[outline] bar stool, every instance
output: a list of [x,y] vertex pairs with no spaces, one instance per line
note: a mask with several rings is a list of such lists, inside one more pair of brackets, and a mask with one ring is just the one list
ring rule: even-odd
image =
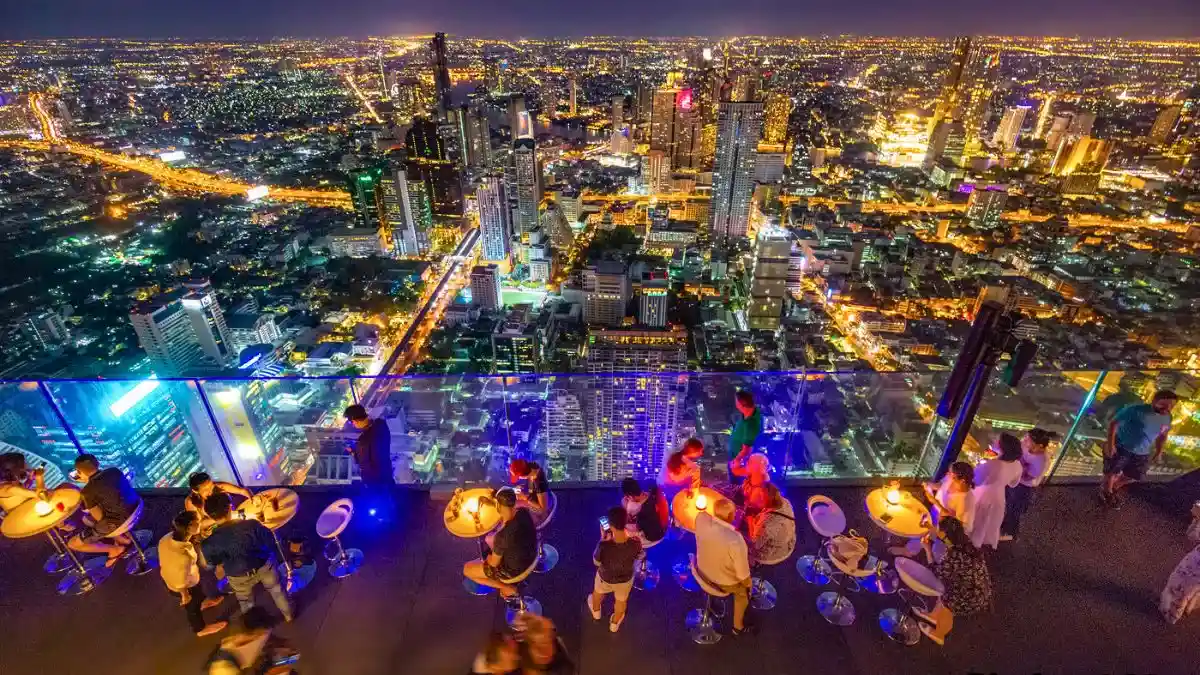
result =
[[[869,556],[865,566],[853,567],[832,554],[830,558],[835,570],[831,577],[847,592],[856,593],[863,589],[865,580],[875,574],[879,563],[875,556]],[[844,626],[852,625],[856,617],[854,606],[845,595],[836,591],[827,591],[819,596],[816,603],[818,610],[826,620],[835,625]]]
[[[777,591],[775,587],[768,579],[754,575],[750,592],[750,606],[757,610],[771,610],[776,606],[777,596]],[[777,565],[787,560],[794,551],[794,547],[784,554],[770,560],[760,560],[755,563],[756,568],[768,567]]]
[[634,588],[641,590],[654,590],[657,586],[660,580],[660,572],[657,566],[648,558],[648,550],[665,541],[669,537],[665,536],[657,541],[650,542],[643,544],[643,552],[637,568],[635,571],[634,584]]
[[539,551],[534,571],[538,573],[545,573],[550,571],[559,563],[560,555],[554,546],[548,543],[544,543],[543,531],[551,522],[556,512],[557,506],[557,498],[553,492],[548,492],[547,496],[548,500],[548,510],[544,518],[537,526]]
[[148,550],[144,549],[145,543],[152,539],[153,533],[149,530],[132,531],[144,512],[144,500],[139,499],[138,503],[132,514],[119,526],[104,537],[114,539],[127,534],[132,542],[132,551],[127,551],[124,556],[130,559],[125,567],[127,574],[138,576],[148,573],[158,568],[159,564],[157,550],[157,546]]
[[799,558],[796,565],[797,570],[805,581],[811,584],[822,585],[829,583],[833,571],[830,566],[828,548],[831,538],[846,531],[846,517],[841,508],[830,498],[823,495],[812,495],[807,502],[807,515],[812,529],[824,538],[816,555],[806,555]]
[[[319,516],[315,528],[319,537],[332,541],[326,546],[326,555],[332,561],[328,569],[330,576],[340,579],[355,573],[362,563],[364,558],[363,551],[354,548],[344,549],[340,540],[340,535],[350,523],[353,515],[353,502],[346,497],[332,502]],[[333,547],[334,555],[330,556],[330,547]]]
[[689,555],[689,567],[691,571],[691,576],[695,579],[699,589],[705,593],[705,603],[703,607],[693,609],[687,614],[685,622],[691,638],[698,644],[709,645],[719,642],[722,636],[716,631],[715,622],[716,615],[713,610],[713,598],[725,598],[731,594],[704,581],[696,570],[695,555]]
[[887,608],[881,612],[878,619],[881,629],[893,640],[911,646],[916,644],[920,639],[920,629],[916,620],[912,618],[911,611],[915,605],[919,604],[922,610],[928,612],[931,608],[927,598],[939,598],[944,591],[944,586],[929,568],[908,558],[900,557],[894,560],[894,568],[906,587],[899,590],[899,595],[905,602],[905,609]]
[[523,595],[524,583],[529,576],[536,571],[540,561],[536,558],[531,565],[515,577],[507,579],[500,579],[503,583],[516,586],[517,594],[512,598],[505,598],[506,610],[505,616],[507,624],[512,628],[520,616],[527,613],[542,615],[542,608],[540,602],[531,596]]
[[[53,574],[65,572],[72,569],[72,562],[65,548],[59,544],[57,537],[50,537],[56,553],[51,554],[46,560],[43,566],[43,570],[49,574]],[[57,528],[61,534],[62,532],[61,528]]]

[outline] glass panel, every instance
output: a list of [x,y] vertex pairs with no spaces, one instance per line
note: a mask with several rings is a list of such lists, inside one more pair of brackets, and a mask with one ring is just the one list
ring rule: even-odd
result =
[[201,383],[224,441],[228,448],[237,472],[244,484],[254,486],[348,483],[356,470],[347,452],[347,446],[357,434],[346,430],[342,411],[353,402],[349,378],[285,378],[279,379],[226,380],[205,380]]
[[46,485],[54,486],[66,481],[66,477],[73,468],[77,450],[36,382],[0,383],[0,453],[20,452],[26,456],[27,466],[36,467],[45,464],[47,468],[45,479]]
[[140,381],[59,381],[47,383],[49,388],[85,452],[96,455],[102,466],[117,466],[124,471],[137,488],[185,486],[190,473],[203,470],[219,480],[234,482],[236,478],[217,438],[214,427],[193,381],[144,380]]

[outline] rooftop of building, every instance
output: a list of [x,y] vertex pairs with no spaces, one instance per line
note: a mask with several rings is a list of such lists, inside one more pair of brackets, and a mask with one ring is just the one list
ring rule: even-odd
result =
[[[1165,578],[1189,547],[1183,535],[1188,502],[1200,487],[1176,484],[1147,486],[1121,511],[1101,511],[1091,486],[1045,488],[1026,518],[1024,538],[989,557],[996,599],[990,613],[960,619],[941,649],[924,639],[911,648],[892,643],[880,631],[875,617],[884,608],[900,604],[896,595],[850,594],[859,618],[845,629],[825,623],[814,604],[822,589],[804,584],[794,569],[795,557],[816,549],[819,540],[800,514],[797,554],[766,573],[779,590],[779,604],[772,612],[752,612],[761,629],[757,637],[727,638],[708,648],[691,643],[683,624],[685,613],[703,600],[701,594],[683,592],[669,576],[670,563],[692,547],[691,537],[654,547],[650,556],[666,571],[657,590],[633,592],[627,621],[617,635],[589,617],[583,601],[591,587],[596,518],[620,498],[616,488],[563,489],[549,539],[561,553],[561,563],[548,574],[533,575],[527,589],[557,626],[581,673],[622,673],[627,675],[764,673],[826,672],[837,673],[1010,673],[1195,672],[1200,616],[1169,627],[1155,609]],[[461,564],[478,554],[474,541],[451,536],[442,525],[443,506],[421,491],[399,490],[395,515],[385,521],[369,515],[363,497],[342,541],[365,552],[365,563],[356,575],[338,582],[320,568],[313,583],[296,596],[297,619],[277,632],[301,651],[301,674],[366,675],[404,673],[439,675],[465,672],[490,632],[504,626],[499,599],[466,595],[461,586]],[[191,675],[198,672],[219,638],[197,639],[189,632],[182,611],[155,573],[136,578],[119,571],[95,591],[82,597],[58,597],[40,565],[50,547],[43,539],[0,540],[0,624],[5,628],[4,673],[58,673],[64,675]],[[343,494],[339,489],[302,489],[302,511],[281,533],[306,536],[314,550],[320,546],[312,527],[323,506]],[[873,550],[884,546],[879,530],[865,516],[860,488],[819,488],[845,508],[850,526],[869,537]],[[162,537],[183,496],[148,495],[143,526]],[[793,487],[787,492],[801,515],[806,497],[818,489]],[[210,621],[233,612],[233,599],[208,613]]]

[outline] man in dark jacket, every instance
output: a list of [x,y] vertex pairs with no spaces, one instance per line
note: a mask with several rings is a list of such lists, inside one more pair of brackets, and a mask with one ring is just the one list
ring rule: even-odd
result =
[[385,420],[370,418],[363,406],[356,404],[346,408],[344,415],[361,433],[351,451],[359,467],[362,483],[367,486],[380,486],[393,485],[394,481],[390,450],[391,438],[390,431]]
[[633,478],[625,478],[622,483],[622,504],[629,516],[628,524],[634,536],[638,537],[644,546],[657,542],[665,536],[669,514],[667,502],[655,483],[649,490],[644,490],[639,482]]

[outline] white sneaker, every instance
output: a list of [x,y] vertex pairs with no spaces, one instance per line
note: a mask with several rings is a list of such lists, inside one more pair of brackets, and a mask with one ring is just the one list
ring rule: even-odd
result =
[[615,633],[619,631],[620,627],[623,622],[624,618],[619,622],[618,622],[610,618],[609,629],[611,633]]
[[601,611],[592,609],[592,601],[593,595],[589,593],[586,600],[586,605],[594,620],[601,620]]

